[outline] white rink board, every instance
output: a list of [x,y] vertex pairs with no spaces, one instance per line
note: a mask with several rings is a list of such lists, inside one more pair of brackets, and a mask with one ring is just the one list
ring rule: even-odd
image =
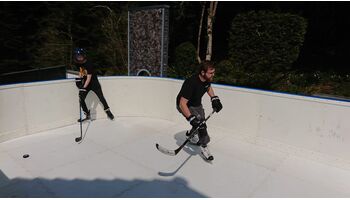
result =
[[[277,93],[219,85],[213,85],[216,93],[220,98],[224,106],[223,110],[208,122],[210,126],[225,130],[239,136],[270,141],[312,151],[341,159],[350,160],[350,124],[347,119],[350,114],[350,106],[349,102]],[[72,79],[62,80],[0,86],[0,142],[43,131],[74,124],[79,115],[78,92]],[[128,117],[148,117],[169,120],[182,124],[184,120],[175,108],[175,99],[183,81],[173,79],[141,77],[99,77],[103,92],[107,101],[113,112],[119,116]],[[89,93],[87,103],[96,119],[106,118],[101,104],[94,93]],[[203,101],[207,114],[211,111],[209,98],[205,94]]]

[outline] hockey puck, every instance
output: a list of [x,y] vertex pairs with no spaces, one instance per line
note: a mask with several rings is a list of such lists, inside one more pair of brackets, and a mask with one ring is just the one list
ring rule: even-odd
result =
[[30,156],[28,154],[24,154],[23,157],[24,158],[28,158]]

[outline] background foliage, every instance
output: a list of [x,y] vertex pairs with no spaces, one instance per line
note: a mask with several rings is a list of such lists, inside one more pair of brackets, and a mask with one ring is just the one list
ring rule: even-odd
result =
[[264,88],[269,88],[277,81],[284,78],[284,73],[292,68],[292,64],[296,61],[299,55],[300,49],[303,44],[306,31],[307,24],[305,19],[299,16],[286,13],[278,13],[262,11],[256,12],[251,10],[251,12],[239,14],[233,19],[230,31],[229,44],[229,59],[236,69],[227,71],[227,76],[236,76],[235,79],[239,80],[239,84],[253,87]]
[[[350,24],[349,16],[350,2],[219,2],[214,23],[213,38],[213,59],[217,67],[215,81],[221,83],[303,94],[322,94],[346,96],[350,97],[349,60],[350,32],[348,28]],[[127,75],[127,12],[129,8],[134,7],[166,4],[170,6],[169,65],[168,73],[170,77],[185,78],[195,71],[196,64],[195,52],[201,8],[200,2],[179,1],[175,2],[88,2],[17,2],[1,1],[0,6],[0,43],[1,47],[0,62],[0,74],[29,69],[65,65],[68,69],[72,69],[71,51],[74,47],[79,46],[87,49],[89,58],[98,65],[98,74],[103,75]]]

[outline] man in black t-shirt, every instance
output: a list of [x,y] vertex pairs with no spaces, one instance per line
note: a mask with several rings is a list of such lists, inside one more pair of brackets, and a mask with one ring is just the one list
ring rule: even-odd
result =
[[[211,62],[205,61],[200,66],[199,73],[185,80],[179,93],[176,100],[177,109],[189,122],[192,126],[192,129],[196,129],[205,118],[204,110],[202,104],[202,96],[206,93],[211,97],[212,107],[216,113],[222,109],[222,105],[218,96],[215,96],[213,88],[211,86],[211,82],[213,79],[215,72],[215,67]],[[206,124],[199,126],[198,133],[189,141],[193,144],[199,145],[201,148],[201,152],[205,159],[210,160],[214,159],[209,150],[207,146],[210,140],[207,130]],[[186,135],[188,136],[189,131]]]
[[[87,60],[86,54],[85,50],[81,48],[78,48],[74,50],[74,60],[75,64],[79,69],[79,74],[81,82],[77,85],[79,88],[79,95],[81,106],[86,116],[86,118],[81,120],[83,121],[87,120],[91,118],[90,112],[86,105],[85,100],[86,97],[90,90],[92,90],[97,96],[103,105],[106,113],[109,119],[113,121],[114,117],[110,110],[110,109],[105,99],[99,82],[93,66],[92,63]],[[77,121],[80,122],[81,118]]]

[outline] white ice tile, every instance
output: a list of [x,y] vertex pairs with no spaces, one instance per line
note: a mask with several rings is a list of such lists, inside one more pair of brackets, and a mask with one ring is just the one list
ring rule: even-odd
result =
[[210,197],[247,197],[252,191],[254,187],[258,185],[269,175],[270,171],[263,167],[252,164],[252,163],[232,158],[226,155],[220,154],[216,154],[211,164],[203,160],[199,155],[194,157],[179,170],[176,176],[184,178],[189,184],[189,186],[204,195]]
[[259,166],[264,167],[271,170],[275,170],[277,166],[278,166],[285,160],[288,155],[285,153],[274,151],[265,147],[262,147],[251,143],[245,142],[241,140],[236,137],[231,136],[227,136],[219,141],[215,141],[211,144],[211,148],[214,154],[216,153],[229,155],[230,157],[252,163]]
[[11,183],[13,183],[14,179],[19,178],[33,178],[32,174],[31,174],[24,168],[12,158],[9,154],[5,153],[0,153],[0,191],[2,187]]
[[[179,147],[185,140],[185,130],[191,127],[187,123],[175,124],[170,121],[137,117],[120,117],[112,121],[105,119],[97,120],[83,124],[84,140],[79,144],[73,140],[81,134],[79,124],[35,134],[9,141],[0,144],[0,194],[4,197],[232,197],[350,197],[350,171],[321,163],[309,158],[276,151],[277,148],[269,148],[274,145],[256,145],[253,140],[246,140],[238,135],[208,126],[208,130],[212,140],[209,146],[215,158],[212,163],[205,162],[199,155],[199,148],[192,145],[187,145],[175,156],[164,155],[155,148],[156,143],[173,150]],[[27,159],[21,158],[26,152],[31,156]]]
[[137,184],[141,181],[151,180],[154,175],[152,171],[136,164],[110,151],[104,152],[62,167],[46,173],[40,176],[46,186],[58,196],[63,197],[112,197]]
[[287,174],[276,172],[270,177],[254,191],[250,197],[259,198],[332,198],[345,197],[349,197],[349,194],[344,193],[340,193],[332,188],[324,187],[316,183],[307,181],[291,176],[285,175]]
[[334,167],[321,163],[316,162],[308,159],[291,155],[278,169],[277,172],[283,176],[292,177],[310,183],[313,187],[326,188],[328,189],[320,189],[324,194],[328,190],[332,192],[337,191],[336,193],[340,195],[343,194],[347,194],[348,198],[350,195],[350,171]]

